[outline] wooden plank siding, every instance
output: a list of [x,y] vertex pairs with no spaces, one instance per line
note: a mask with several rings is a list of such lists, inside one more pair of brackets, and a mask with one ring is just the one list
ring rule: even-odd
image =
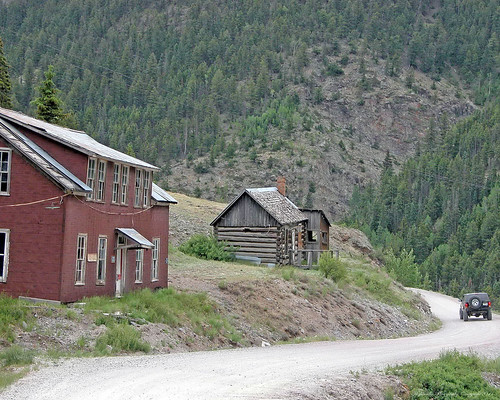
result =
[[256,227],[252,228],[248,227],[222,227],[220,226],[215,228],[215,233],[219,241],[223,241],[229,246],[236,247],[235,255],[240,256],[260,257],[262,263],[277,263],[277,249],[278,227]]
[[278,227],[280,223],[265,210],[254,200],[249,195],[245,193],[227,212],[220,220],[217,225],[220,227],[259,227],[263,228],[272,227]]

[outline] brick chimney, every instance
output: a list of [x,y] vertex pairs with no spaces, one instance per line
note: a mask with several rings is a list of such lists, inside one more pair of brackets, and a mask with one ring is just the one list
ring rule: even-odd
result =
[[277,179],[277,188],[279,192],[280,193],[284,196],[286,196],[286,181],[285,177],[281,176],[280,175]]

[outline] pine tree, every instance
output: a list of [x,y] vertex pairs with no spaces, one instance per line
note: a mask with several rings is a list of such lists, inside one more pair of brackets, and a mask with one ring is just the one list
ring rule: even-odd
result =
[[36,114],[38,118],[50,123],[61,123],[65,116],[62,107],[62,102],[57,95],[58,91],[53,81],[54,75],[53,66],[50,64],[45,74],[45,81],[38,87],[39,97],[34,100],[33,103],[37,107]]
[[12,108],[11,89],[11,84],[8,70],[9,66],[3,52],[3,42],[0,37],[0,106],[6,108]]

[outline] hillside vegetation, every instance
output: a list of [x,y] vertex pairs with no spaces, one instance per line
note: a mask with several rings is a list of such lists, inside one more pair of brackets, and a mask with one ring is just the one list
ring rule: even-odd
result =
[[464,292],[485,291],[491,294],[497,307],[500,299],[500,106],[498,102],[448,130],[437,129],[427,136],[422,152],[404,164],[399,174],[394,173],[389,161],[386,166],[380,185],[376,188],[372,186],[360,191],[356,190],[353,197],[350,221],[364,230],[375,244],[389,251],[388,266],[405,285],[419,285],[434,290],[444,290],[451,295],[458,296]]
[[299,204],[320,206],[336,216],[345,212],[354,184],[365,185],[378,178],[387,149],[400,161],[413,152],[418,138],[424,135],[432,119],[454,121],[474,109],[469,97],[479,106],[497,89],[496,68],[498,49],[498,9],[495,0],[464,1],[403,0],[291,1],[244,1],[232,2],[189,0],[180,3],[148,0],[137,4],[123,0],[100,2],[95,0],[35,2],[16,0],[0,2],[0,31],[11,73],[15,108],[32,114],[36,87],[48,65],[54,65],[55,81],[68,111],[73,111],[76,125],[107,144],[162,166],[162,183],[198,196],[226,201],[245,185],[269,185],[277,174],[289,174],[290,196]]

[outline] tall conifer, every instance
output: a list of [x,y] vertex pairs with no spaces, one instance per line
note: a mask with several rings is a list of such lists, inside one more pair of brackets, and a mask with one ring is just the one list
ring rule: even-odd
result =
[[38,88],[39,96],[32,103],[37,106],[36,115],[38,118],[51,123],[59,123],[64,119],[65,115],[62,108],[62,102],[57,95],[58,91],[53,81],[54,76],[53,67],[51,64],[45,73],[45,79]]
[[3,52],[3,42],[0,37],[0,106],[6,108],[12,108],[11,89],[11,84],[8,70],[9,66]]

